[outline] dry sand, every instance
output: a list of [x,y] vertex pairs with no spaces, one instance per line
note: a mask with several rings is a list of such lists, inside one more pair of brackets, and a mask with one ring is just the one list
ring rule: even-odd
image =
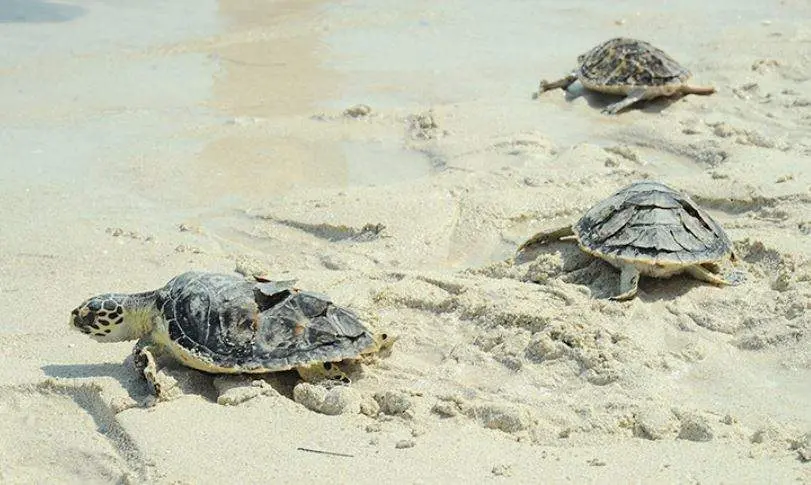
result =
[[[0,483],[655,483],[811,483],[811,316],[811,7],[805,1],[711,2],[561,2],[204,1],[59,3],[23,0],[4,3],[0,18],[0,143],[2,158],[0,221]],[[367,366],[349,388],[297,387],[291,374],[268,376],[257,386],[171,368],[186,394],[145,408],[146,388],[129,363],[130,343],[101,345],[67,329],[68,312],[86,297],[102,292],[152,290],[185,269],[230,270],[259,268],[278,279],[298,278],[300,286],[325,293],[399,339],[390,356]],[[622,304],[604,299],[617,285],[617,272],[562,243],[511,262],[515,248],[538,229],[570,222],[600,198],[641,177],[660,180],[691,195],[726,228],[738,251],[744,284],[723,289],[684,278],[642,281],[640,298]],[[531,101],[536,82],[566,73],[579,53],[618,34],[643,38],[663,48],[720,91],[714,96],[652,102],[613,118],[599,114],[607,97],[553,92]],[[372,112],[348,117],[344,109],[363,103]],[[352,455],[338,456],[301,451],[302,447]],[[367,224],[386,226],[380,234],[362,230]]]

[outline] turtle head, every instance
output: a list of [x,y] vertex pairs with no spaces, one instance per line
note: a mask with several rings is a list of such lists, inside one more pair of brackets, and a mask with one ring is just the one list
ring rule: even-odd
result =
[[396,336],[386,333],[376,333],[372,334],[373,344],[362,352],[363,355],[376,354],[382,357],[386,357],[390,354],[392,347],[397,340]]
[[151,330],[152,325],[150,312],[144,308],[130,304],[131,296],[122,294],[104,294],[89,298],[71,312],[70,326],[100,342],[117,342],[139,338]]

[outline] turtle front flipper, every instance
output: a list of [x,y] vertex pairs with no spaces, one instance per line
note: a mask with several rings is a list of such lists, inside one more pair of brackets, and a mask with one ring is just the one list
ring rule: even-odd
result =
[[620,294],[610,297],[609,300],[620,301],[630,300],[635,297],[638,291],[638,284],[640,276],[640,273],[636,267],[632,264],[622,265],[620,277]]
[[637,88],[628,92],[627,96],[623,99],[604,108],[602,112],[609,115],[615,115],[624,109],[641,100],[646,99],[647,92],[647,88]]
[[546,244],[552,241],[555,241],[575,235],[571,225],[567,225],[556,229],[542,231],[537,233],[525,242],[519,246],[516,252],[519,253],[533,245],[540,244]]
[[310,365],[297,367],[296,369],[300,377],[306,382],[312,383],[325,382],[337,382],[349,384],[351,381],[347,374],[335,363],[331,362],[324,362],[322,363],[315,363]]
[[161,387],[157,380],[157,365],[156,360],[152,352],[149,344],[143,341],[139,341],[133,349],[133,362],[136,370],[139,375],[144,377],[148,384],[152,392],[156,397],[160,396]]
[[141,340],[136,345],[133,351],[133,361],[138,374],[144,377],[154,397],[148,400],[147,405],[153,405],[155,402],[166,401],[176,398],[182,393],[179,388],[177,380],[171,376],[159,370],[155,356],[155,354],[159,354],[161,350],[158,346],[150,345],[147,341]]

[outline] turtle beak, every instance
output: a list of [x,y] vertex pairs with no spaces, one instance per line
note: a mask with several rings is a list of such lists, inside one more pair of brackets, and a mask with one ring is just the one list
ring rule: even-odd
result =
[[92,332],[92,329],[89,324],[95,320],[95,315],[85,307],[75,308],[71,313],[69,325],[70,324],[71,327],[83,333],[88,334]]

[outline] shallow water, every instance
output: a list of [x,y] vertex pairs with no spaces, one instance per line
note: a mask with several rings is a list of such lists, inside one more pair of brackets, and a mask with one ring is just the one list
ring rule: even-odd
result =
[[[251,2],[205,2],[146,3],[124,6],[109,1],[83,6],[42,2],[5,2],[6,23],[0,26],[0,41],[5,47],[0,58],[0,118],[5,190],[35,189],[44,185],[67,193],[74,209],[116,207],[118,201],[150,200],[157,206],[208,207],[234,202],[255,203],[291,189],[389,183],[431,174],[429,162],[387,138],[368,142],[316,140],[302,119],[321,111],[338,112],[361,101],[377,110],[419,111],[437,105],[458,106],[471,126],[490,125],[492,132],[515,128],[538,129],[560,143],[599,141],[604,120],[564,115],[549,119],[547,110],[528,99],[539,78],[563,74],[573,65],[572,55],[605,38],[607,29],[618,35],[633,34],[666,44],[679,58],[703,59],[708,32],[792,16],[791,2],[779,10],[754,4],[732,8],[721,4],[625,1],[620,3],[511,1],[505,2],[278,2],[259,11]],[[228,120],[257,119],[268,121],[273,134],[264,151],[250,149],[258,133],[234,132]],[[676,9],[692,21],[670,26],[668,9]]]
[[[68,4],[12,2],[7,10],[22,21],[0,23],[0,150],[3,154],[0,187],[14,204],[5,204],[0,213],[12,233],[48,234],[50,224],[68,231],[76,221],[103,226],[113,221],[166,226],[191,215],[202,223],[237,209],[259,206],[293,191],[336,190],[352,186],[395,184],[441,174],[445,161],[432,145],[409,147],[404,120],[408,115],[439,107],[453,118],[445,124],[458,139],[477,142],[483,133],[496,138],[522,132],[541,133],[560,148],[587,142],[603,145],[618,130],[634,125],[629,118],[608,119],[599,114],[600,98],[552,93],[542,103],[530,99],[539,79],[560,76],[572,67],[574,55],[610,35],[632,35],[649,39],[699,70],[718,54],[711,38],[746,27],[768,29],[770,24],[792,16],[802,6],[784,2],[780,9],[752,4],[735,9],[719,4],[626,1],[604,5],[592,2],[511,1],[503,2],[278,2],[261,8],[247,0],[240,2],[174,2],[168,6],[151,2],[124,6],[108,1],[73,8]],[[647,161],[668,174],[685,175],[693,163],[661,156],[652,150]],[[371,105],[375,118],[370,121],[341,119],[343,109],[359,103]],[[570,106],[580,102],[597,106],[586,115]],[[679,9],[680,24],[672,23],[668,9]],[[59,201],[46,208],[33,195]]]

